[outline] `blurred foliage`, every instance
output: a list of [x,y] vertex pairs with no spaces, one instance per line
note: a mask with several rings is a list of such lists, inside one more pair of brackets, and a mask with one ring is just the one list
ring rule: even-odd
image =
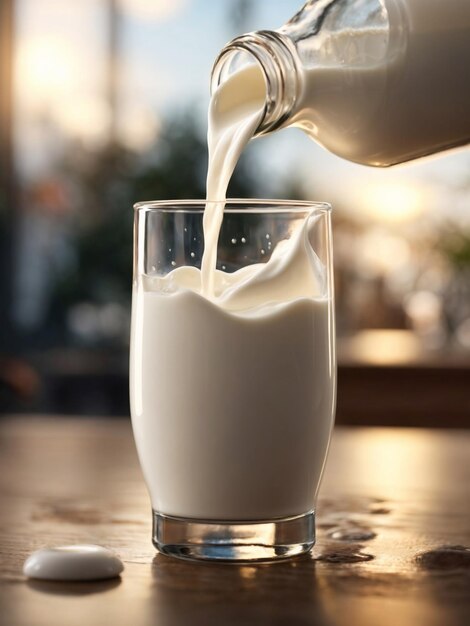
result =
[[13,331],[11,316],[12,283],[13,267],[13,250],[14,240],[12,236],[13,225],[15,217],[12,208],[14,201],[14,191],[12,181],[8,180],[4,170],[0,175],[0,304],[0,345],[2,351],[9,351],[16,342],[16,335]]
[[443,235],[438,245],[440,250],[455,269],[459,270],[466,268],[470,268],[470,232],[452,230]]

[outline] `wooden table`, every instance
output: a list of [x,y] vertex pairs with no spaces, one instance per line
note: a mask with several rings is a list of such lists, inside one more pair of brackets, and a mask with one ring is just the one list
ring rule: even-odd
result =
[[[150,542],[150,507],[139,468],[128,420],[106,420],[17,417],[0,421],[1,551],[0,622],[6,626],[99,626],[103,625],[148,626],[250,625],[449,626],[469,624],[470,550],[469,493],[469,434],[462,431],[387,429],[336,429],[318,504],[318,541],[311,556],[269,565],[229,565],[185,562],[156,554]],[[29,552],[42,546],[78,542],[103,544],[115,550],[126,563],[122,578],[109,582],[64,584],[26,581],[21,573],[22,563]],[[328,535],[347,524],[376,533],[376,537],[363,542],[334,540]]]

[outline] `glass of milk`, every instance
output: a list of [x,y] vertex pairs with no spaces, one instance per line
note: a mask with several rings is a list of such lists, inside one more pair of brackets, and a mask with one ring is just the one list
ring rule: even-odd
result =
[[[252,561],[280,559],[310,551],[315,541],[315,503],[334,421],[336,374],[330,205],[320,203],[261,200],[227,200],[218,241],[216,266],[210,281],[202,280],[201,265],[204,249],[203,220],[205,201],[144,202],[135,206],[135,245],[130,370],[131,413],[135,440],[153,511],[153,543],[162,552],[179,557],[233,561]],[[212,284],[213,290],[206,292],[202,284]]]

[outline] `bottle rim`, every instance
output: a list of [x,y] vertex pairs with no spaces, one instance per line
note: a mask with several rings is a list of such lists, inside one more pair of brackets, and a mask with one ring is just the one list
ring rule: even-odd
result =
[[242,53],[248,54],[261,70],[266,86],[266,99],[261,120],[255,134],[262,135],[281,127],[291,115],[300,90],[299,81],[298,61],[294,45],[289,38],[275,31],[264,30],[250,33],[235,38],[226,45],[215,60],[211,74],[211,81],[210,90],[212,95],[219,85],[231,75],[230,66],[237,54]]

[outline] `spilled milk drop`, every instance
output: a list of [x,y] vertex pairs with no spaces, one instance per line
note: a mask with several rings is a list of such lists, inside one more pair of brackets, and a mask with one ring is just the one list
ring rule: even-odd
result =
[[25,562],[23,568],[23,574],[29,578],[58,581],[78,581],[101,580],[118,577],[124,569],[123,563],[111,550],[95,545],[69,545],[41,549],[30,555]]

